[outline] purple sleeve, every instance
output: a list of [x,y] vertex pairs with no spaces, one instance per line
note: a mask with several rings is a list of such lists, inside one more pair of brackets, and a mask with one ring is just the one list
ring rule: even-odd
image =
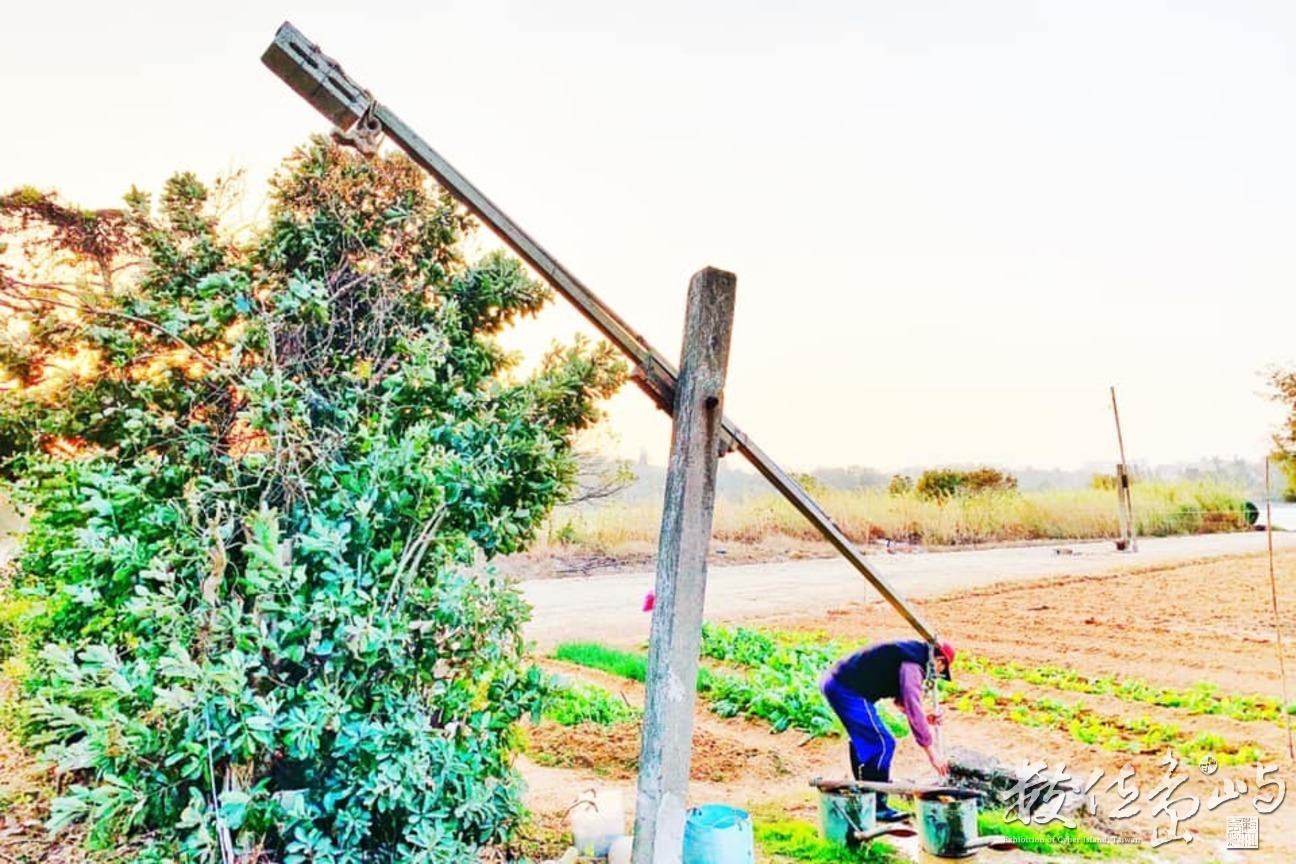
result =
[[922,697],[922,686],[924,679],[924,672],[922,667],[915,663],[905,662],[900,665],[900,696],[896,701],[905,713],[911,730],[917,743],[924,748],[932,744],[933,737],[932,732],[927,722]]

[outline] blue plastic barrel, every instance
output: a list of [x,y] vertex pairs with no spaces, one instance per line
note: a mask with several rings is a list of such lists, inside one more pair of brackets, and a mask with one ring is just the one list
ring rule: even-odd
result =
[[684,831],[683,864],[754,864],[754,844],[752,824],[749,815],[744,810],[721,804],[707,804],[688,810]]

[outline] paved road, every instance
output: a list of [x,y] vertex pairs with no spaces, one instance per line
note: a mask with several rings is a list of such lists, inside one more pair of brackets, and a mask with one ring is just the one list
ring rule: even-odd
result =
[[[1264,554],[1267,548],[1264,532],[1139,539],[1137,553],[1118,553],[1111,542],[1039,546],[907,555],[870,555],[869,560],[903,597],[917,599],[1008,580],[1022,580],[1057,575],[1092,575],[1227,555]],[[525,635],[542,649],[564,640],[587,639],[630,645],[647,640],[650,616],[641,611],[643,599],[656,580],[652,572],[627,572],[585,577],[525,581],[521,589],[535,609]],[[855,601],[880,600],[880,594],[842,558],[709,568],[706,611],[708,620],[732,620],[786,612],[817,613]],[[1296,532],[1274,532],[1274,550],[1296,549]],[[1071,554],[1058,554],[1057,549],[1071,550]]]
[[[1266,552],[1266,536],[1262,531],[1232,534],[1140,539],[1137,553],[1118,553],[1111,542],[1070,544],[920,554],[870,555],[868,559],[902,596],[919,600],[957,590],[1006,581],[1061,575],[1091,575],[1204,558]],[[705,612],[709,620],[735,620],[788,612],[814,614],[855,601],[879,600],[881,595],[842,558],[838,558],[710,568]],[[587,639],[631,645],[647,640],[650,616],[642,612],[643,598],[656,581],[652,571],[526,581],[522,591],[535,609],[525,635],[542,649],[564,640]],[[1273,533],[1275,549],[1296,549],[1296,531]],[[11,551],[9,543],[0,542],[0,563]],[[1070,550],[1071,554],[1058,554],[1057,549]]]

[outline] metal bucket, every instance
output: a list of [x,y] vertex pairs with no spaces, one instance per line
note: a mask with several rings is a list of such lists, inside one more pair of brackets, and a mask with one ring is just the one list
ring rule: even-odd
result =
[[856,832],[866,832],[874,827],[876,820],[876,797],[873,792],[861,791],[821,791],[819,797],[820,825],[822,837],[831,843],[848,846],[858,845]]
[[917,801],[920,842],[923,850],[934,856],[946,858],[960,858],[975,854],[984,843],[978,842],[977,814],[977,792],[950,789],[933,792],[925,792],[917,794]]

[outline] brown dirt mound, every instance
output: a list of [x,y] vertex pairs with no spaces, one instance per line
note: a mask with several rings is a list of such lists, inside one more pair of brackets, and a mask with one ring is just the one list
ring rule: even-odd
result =
[[[638,723],[625,723],[612,726],[601,726],[589,723],[572,726],[544,723],[529,730],[529,756],[539,765],[588,772],[611,779],[631,779],[637,775],[640,746],[640,729]],[[694,734],[690,776],[695,781],[723,783],[742,777],[776,779],[789,773],[776,753],[722,738],[705,729],[697,729]]]
[[53,784],[48,772],[40,768],[31,754],[0,732],[0,862],[7,864],[81,864],[86,858],[80,847],[83,831],[74,829],[57,837],[51,839],[43,826],[48,814],[48,800]]

